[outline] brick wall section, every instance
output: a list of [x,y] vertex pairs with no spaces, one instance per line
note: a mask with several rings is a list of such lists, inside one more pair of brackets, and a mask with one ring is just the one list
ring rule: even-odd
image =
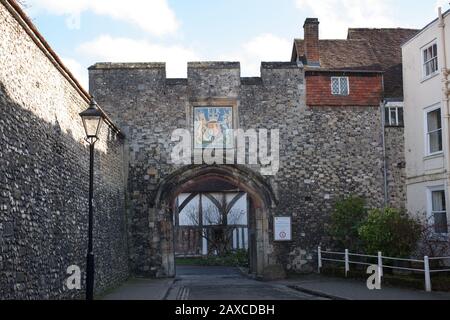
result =
[[[317,72],[307,72],[306,79],[307,105],[310,106],[379,106],[383,96],[382,75],[380,74],[351,74],[339,73]],[[331,77],[335,76],[347,76],[349,79],[350,94],[347,96],[342,96],[332,95],[331,88]]]
[[[71,265],[79,265],[84,278],[87,246],[89,151],[84,141],[84,131],[78,114],[89,106],[84,98],[36,45],[2,3],[0,3],[0,48],[1,53],[0,74],[0,278],[0,299],[68,299],[84,297],[84,279],[81,291],[68,291],[65,285],[67,268]],[[97,294],[124,281],[129,276],[125,216],[124,162],[123,141],[105,124],[96,147],[94,251],[96,255],[96,274],[95,285]]]

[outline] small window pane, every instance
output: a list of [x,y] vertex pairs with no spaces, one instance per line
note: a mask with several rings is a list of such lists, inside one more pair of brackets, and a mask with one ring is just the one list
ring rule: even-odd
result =
[[435,232],[438,233],[443,234],[447,234],[448,232],[448,225],[447,216],[446,212],[444,213],[434,213],[434,224]]
[[390,112],[390,108],[385,108],[385,125],[389,126],[390,124],[391,126],[390,121],[390,116],[389,118]]
[[428,113],[427,118],[428,128],[428,132],[430,132],[438,130],[442,128],[441,119],[441,110],[439,109],[433,111]]
[[348,87],[348,79],[344,77],[340,79],[340,88],[341,86],[340,94],[343,95],[348,95],[349,92]]
[[332,78],[332,94],[337,95],[339,94],[340,90],[339,83],[339,79],[337,78]]
[[398,124],[399,126],[403,126],[404,124],[404,112],[403,108],[398,108]]
[[437,132],[430,133],[429,136],[430,150],[430,154],[431,154],[443,151],[442,144],[442,131],[435,131]]
[[438,55],[437,44],[435,44],[422,51],[424,52],[423,53],[424,69],[425,76],[429,76],[438,72]]
[[444,234],[448,233],[448,224],[446,208],[445,190],[432,191],[432,214],[434,221],[434,228],[436,233]]
[[395,108],[391,108],[391,123],[389,123],[393,126],[397,125],[397,109]]
[[437,191],[433,191],[432,194],[432,208],[433,212],[439,212],[446,211],[445,195],[445,191],[444,190],[441,190]]
[[403,107],[386,107],[385,110],[385,125],[388,126],[403,126],[404,124],[403,109]]
[[331,77],[332,94],[335,95],[348,95],[349,93],[348,77],[333,77],[332,79]]

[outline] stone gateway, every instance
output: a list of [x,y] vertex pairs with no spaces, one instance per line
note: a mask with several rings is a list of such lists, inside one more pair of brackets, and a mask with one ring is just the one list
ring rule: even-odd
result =
[[[183,192],[188,192],[192,185],[210,183],[215,180],[224,180],[249,194],[254,222],[256,263],[251,268],[263,278],[268,267],[279,265],[285,270],[305,272],[312,270],[313,250],[320,243],[327,242],[325,228],[334,202],[341,197],[356,194],[366,197],[372,206],[382,206],[384,201],[382,128],[379,104],[357,106],[331,106],[311,107],[306,104],[305,69],[294,62],[280,63],[262,63],[261,78],[240,78],[240,63],[216,62],[189,63],[187,79],[166,79],[165,65],[160,63],[130,64],[97,64],[90,68],[90,91],[125,134],[128,153],[128,212],[130,227],[130,260],[133,273],[148,276],[174,276],[173,230],[172,213],[176,196]],[[235,127],[243,130],[264,128],[268,130],[276,129],[280,130],[280,169],[275,176],[261,176],[258,165],[248,166],[173,165],[170,158],[172,131],[179,128],[193,129],[192,122],[196,105],[213,106],[232,105]],[[288,214],[292,219],[292,242],[275,242],[273,232],[274,217]]]

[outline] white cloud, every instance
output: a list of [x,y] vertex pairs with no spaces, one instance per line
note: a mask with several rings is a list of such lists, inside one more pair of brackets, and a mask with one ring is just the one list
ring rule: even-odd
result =
[[77,80],[78,80],[85,90],[88,90],[88,72],[87,68],[83,67],[79,62],[74,59],[70,58],[63,57],[61,59],[65,65]]
[[168,46],[152,43],[146,40],[138,40],[127,38],[117,38],[107,35],[103,35],[93,40],[82,44],[76,50],[92,61],[113,62],[167,62],[167,77],[187,77],[187,62],[199,60],[199,56],[191,49],[176,45]]
[[274,61],[290,61],[292,49],[292,41],[290,40],[284,39],[271,34],[264,34],[257,36],[246,43],[237,51],[221,56],[221,60],[226,60],[241,61],[241,72],[243,76],[260,76],[260,67],[261,61],[273,62]]
[[102,35],[91,41],[81,44],[75,51],[91,61],[108,62],[166,62],[167,72],[168,77],[176,78],[180,77],[185,78],[187,75],[187,63],[191,61],[199,61],[204,60],[207,56],[212,60],[235,61],[241,62],[242,76],[260,76],[260,65],[261,61],[289,61],[292,48],[292,41],[275,36],[271,34],[264,34],[258,36],[243,44],[237,51],[222,55],[218,58],[200,54],[193,49],[178,45],[163,45],[145,40],[139,40],[128,38],[113,37],[109,35]]
[[305,0],[295,0],[297,8],[301,10],[311,10],[315,17],[318,17],[321,23],[321,38],[346,38],[348,27],[397,27],[396,22],[392,8],[393,8],[396,0]]
[[91,12],[95,14],[108,16],[116,20],[120,20],[137,26],[148,33],[159,36],[173,33],[177,31],[179,24],[174,13],[166,0],[64,0],[28,0],[27,3],[30,7],[28,11],[32,14],[36,14],[40,11],[44,11],[53,14],[67,16],[66,22],[69,28],[79,28],[80,15],[84,12]]
[[[139,40],[127,38],[118,38],[107,35],[103,35],[91,41],[81,44],[76,51],[91,61],[112,62],[167,62],[167,77],[181,77],[185,78],[187,75],[187,62],[204,60],[207,55],[201,55],[193,49],[178,45],[167,46],[150,42],[146,40]],[[209,56],[212,60],[237,61],[241,62],[241,72],[243,76],[260,76],[260,61],[289,61],[292,48],[292,41],[275,36],[271,34],[264,34],[258,36],[243,44],[237,51],[222,55],[218,59]]]

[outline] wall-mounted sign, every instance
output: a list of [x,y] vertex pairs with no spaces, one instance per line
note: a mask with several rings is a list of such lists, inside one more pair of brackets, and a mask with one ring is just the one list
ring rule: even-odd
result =
[[277,241],[292,241],[292,221],[291,217],[275,217],[274,220],[274,240]]

